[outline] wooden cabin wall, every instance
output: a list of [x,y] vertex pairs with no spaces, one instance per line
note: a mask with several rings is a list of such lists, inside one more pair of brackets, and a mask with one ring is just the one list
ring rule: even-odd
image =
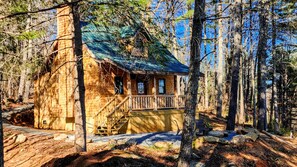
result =
[[[36,103],[35,112],[35,128],[57,129],[74,130],[74,88],[75,64],[67,66],[58,55],[54,60],[52,67],[52,71],[57,70],[54,74],[48,72],[35,81],[35,105]],[[119,76],[123,77],[124,85],[124,95],[117,95],[119,100],[118,103],[126,97],[128,92],[127,85],[127,73],[113,65],[102,63],[97,63],[90,55],[88,50],[85,46],[83,49],[84,59],[84,63],[85,97],[86,115],[87,129],[88,133],[92,133],[93,130],[94,120],[93,116],[111,99],[115,96],[114,84],[114,77]],[[58,70],[59,65],[63,65]],[[43,123],[45,119],[46,124]]]
[[34,115],[35,121],[34,125],[36,128],[57,129],[73,130],[74,128],[73,121],[74,123],[74,90],[75,64],[73,61],[74,57],[71,49],[63,51],[59,52],[57,56],[54,58],[52,66],[50,71],[36,79],[34,83],[35,94],[34,97],[35,104],[34,111]]
[[[183,114],[184,110],[182,109],[176,110],[178,109],[167,109],[169,110],[148,111],[132,111],[130,115],[128,123],[120,129],[120,133],[130,134],[143,133],[155,132],[172,131],[178,131],[182,130],[183,126]],[[198,109],[195,115],[195,119],[199,119],[199,114]]]
[[102,85],[100,78],[100,67],[96,61],[89,55],[87,49],[83,49],[83,53],[84,57],[83,58],[84,70],[84,74],[85,94],[85,99],[86,119],[86,125],[87,131],[88,133],[92,133],[94,122],[94,120],[93,115],[96,114],[104,103],[101,96],[100,95],[101,83]]
[[127,95],[128,90],[127,89],[127,82],[125,82],[127,79],[127,73],[120,69],[115,66],[111,65],[108,63],[97,63],[90,55],[86,48],[84,50],[84,68],[85,90],[86,88],[85,94],[86,100],[85,98],[86,111],[87,133],[93,133],[94,119],[94,115],[109,101],[115,96],[115,92],[114,85],[115,85],[114,78],[117,76],[123,77],[124,85],[124,95],[117,95],[118,100],[117,103],[123,100]]
[[[159,79],[165,79],[166,93],[166,95],[174,95],[175,91],[174,76],[175,75],[155,75],[156,81],[156,87],[157,94],[159,94],[158,82]],[[152,75],[148,75],[150,76],[144,77],[146,78],[147,82],[147,95],[153,95],[152,90],[153,90],[154,82],[154,76]],[[138,94],[137,89],[137,83],[139,79],[137,78],[142,78],[140,77],[137,76],[133,79],[131,79],[131,87],[132,95],[136,95]]]
[[[157,96],[159,93],[159,88],[158,83],[159,85],[158,80],[161,79],[165,79],[165,83],[166,95],[174,95],[175,91],[173,90],[175,90],[174,79],[174,75],[157,75],[156,78],[156,86]],[[151,93],[153,86],[153,77],[150,81],[150,89],[149,87],[150,93]]]
[[[50,71],[36,79],[34,85],[35,93],[34,126],[37,128],[74,130],[74,114],[75,108],[74,93],[75,87],[74,82],[76,74],[76,69],[73,48],[73,27],[72,18],[70,14],[71,8],[67,6],[62,8],[57,9],[57,24],[58,28],[57,43],[57,53],[52,62]],[[83,48],[85,79],[85,94],[87,130],[88,132],[92,133],[93,127],[93,115],[114,96],[114,76],[123,75],[125,81],[126,79],[126,74],[121,70],[109,65],[103,64],[99,64],[94,60],[85,45]],[[127,95],[127,85],[124,84],[125,89],[124,92],[125,94],[120,97],[122,98]]]
[[34,125],[36,128],[57,129],[73,130],[74,112],[74,86],[75,66],[73,50],[72,31],[73,33],[72,18],[69,14],[72,8],[68,7],[64,7],[57,10],[57,20],[58,30],[57,41],[56,46],[57,44],[58,53],[55,57],[51,65],[51,69],[45,74],[39,77],[34,83],[35,93],[34,99],[35,101],[34,115],[35,121]]

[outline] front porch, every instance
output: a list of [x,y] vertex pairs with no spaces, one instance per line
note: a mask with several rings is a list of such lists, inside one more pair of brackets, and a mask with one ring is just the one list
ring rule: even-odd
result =
[[144,111],[150,112],[154,111],[156,112],[161,111],[165,112],[174,109],[180,109],[184,108],[185,100],[185,96],[183,95],[176,96],[172,95],[131,95],[124,98],[124,100],[117,104],[117,97],[115,97],[108,102],[94,117],[94,133],[97,134],[107,134],[105,135],[117,134],[123,125],[128,122],[128,118],[132,111],[139,112],[146,112]]
[[117,134],[121,127],[128,122],[131,111],[138,112],[153,112],[162,111],[166,112],[166,110],[180,109],[184,108],[185,102],[185,96],[180,94],[177,82],[177,76],[173,75],[134,75],[128,74],[122,78],[126,78],[124,80],[116,76],[115,77],[115,83],[114,81],[116,95],[113,96],[99,111],[94,117],[94,134],[104,134],[106,135]]
[[[157,75],[152,74],[148,75],[138,74],[137,75],[133,74],[127,74],[127,78],[126,82],[127,88],[127,97],[126,95],[128,106],[129,111],[144,110],[152,110],[156,111],[162,109],[179,109],[184,107],[185,97],[184,95],[181,95],[180,88],[180,84],[178,80],[176,75]],[[115,85],[115,89],[117,89],[117,85]]]

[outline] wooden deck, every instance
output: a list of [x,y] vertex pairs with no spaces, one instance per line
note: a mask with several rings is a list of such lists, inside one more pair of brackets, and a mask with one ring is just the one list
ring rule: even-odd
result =
[[94,132],[97,133],[99,128],[102,132],[102,133],[110,135],[112,131],[117,132],[128,120],[128,116],[131,111],[154,110],[152,111],[171,109],[180,109],[184,108],[185,104],[185,96],[181,95],[177,96],[173,95],[158,95],[131,95],[124,98],[121,102],[117,104],[117,98],[115,97],[110,100],[105,106],[100,109],[98,113],[94,115]]

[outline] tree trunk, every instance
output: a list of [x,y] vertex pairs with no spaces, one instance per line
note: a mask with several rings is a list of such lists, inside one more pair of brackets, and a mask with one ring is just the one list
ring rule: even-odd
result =
[[[222,107],[223,103],[222,99],[223,99],[222,95],[223,89],[223,78],[224,66],[223,68],[224,53],[223,34],[223,28],[224,30],[223,23],[223,19],[218,19],[218,25],[219,29],[218,34],[218,58],[217,77],[217,114],[216,112],[217,117],[221,117],[222,115]],[[218,0],[218,13],[219,13],[218,17],[221,17],[222,15],[222,4],[221,0]]]
[[251,71],[253,72],[252,75],[253,80],[252,84],[253,94],[252,99],[253,97],[253,127],[256,128],[257,126],[257,97],[256,93],[257,93],[255,84],[256,80],[256,75],[257,69],[256,71],[257,60],[257,56],[255,60],[256,61],[252,61],[253,64],[252,65],[253,70]]
[[[205,73],[204,71],[205,75],[204,77],[205,87],[205,91],[204,89],[205,93],[204,92],[205,96],[205,101],[204,99],[205,104],[203,105],[205,105],[205,109],[208,109],[209,105],[209,100],[208,85],[209,85],[208,82],[208,61],[206,57],[205,60]],[[207,36],[205,22],[204,23],[204,40],[205,38],[204,43],[204,56],[206,56],[207,52],[207,40],[206,42]]]
[[244,116],[244,82],[243,69],[244,71],[243,66],[243,54],[240,58],[240,70],[239,74],[240,78],[239,83],[239,88],[238,90],[239,94],[238,98],[239,102],[239,106],[240,110],[239,108],[238,119],[238,124],[243,125],[245,121]]
[[[175,57],[180,61],[181,61],[181,58],[179,54],[178,53],[178,42],[176,36],[176,32],[175,32],[176,30],[175,23],[172,23],[173,40],[173,52]],[[177,74],[177,81],[176,79],[177,83],[176,83],[177,85],[177,95],[181,95],[181,76],[178,76]]]
[[186,94],[186,98],[184,116],[181,144],[179,157],[178,162],[178,167],[185,167],[190,166],[190,164],[192,153],[192,143],[194,135],[196,104],[197,106],[197,97],[199,80],[200,66],[200,54],[202,35],[203,26],[204,18],[205,0],[195,0],[195,6],[194,11],[193,24],[191,42],[190,58],[189,75],[189,81]]
[[[27,78],[28,72],[27,74],[28,67],[25,68],[25,64],[26,64],[28,59],[28,55],[29,49],[32,49],[29,46],[29,39],[28,41],[28,45],[26,40],[24,40],[23,43],[23,49],[24,47],[23,56],[23,66],[22,66],[20,79],[19,86],[18,95],[21,96],[19,95],[23,96],[24,95],[24,91]],[[27,18],[26,23],[26,29],[25,27],[26,32],[29,32],[29,30],[31,22],[31,18],[30,14]],[[28,5],[28,11],[32,10],[31,9],[30,1],[27,1]]]
[[203,108],[208,109],[209,107],[209,100],[208,85],[209,85],[208,82],[208,64],[206,60],[205,65],[205,69],[204,74],[205,72],[204,76],[205,88],[204,92],[205,90],[205,94],[204,105],[205,107]]
[[[230,96],[230,92],[231,92],[230,88],[231,82],[231,75],[232,67],[233,55],[234,43],[233,38],[234,40],[233,33],[233,28],[231,26],[231,19],[228,19],[228,39],[226,43],[226,48],[230,48],[227,55],[229,56],[227,57],[226,58],[226,88],[225,86],[226,92],[226,102],[227,106],[229,106]],[[228,0],[229,3],[231,3],[231,0]]]
[[284,55],[285,54],[281,53],[281,62],[280,60],[281,64],[281,70],[280,68],[281,73],[279,81],[279,92],[280,90],[279,96],[281,97],[279,97],[281,105],[280,110],[279,108],[281,118],[279,120],[279,125],[283,126],[283,119],[284,115],[283,117],[285,111],[284,100],[284,83],[283,85],[284,81],[283,82],[284,78],[283,80],[284,72],[284,64],[283,66],[284,59]]
[[274,13],[275,15],[274,6],[275,0],[272,0],[271,16],[272,24],[272,60],[273,66],[272,64],[273,71],[272,88],[271,111],[271,115],[274,115],[274,121],[273,119],[272,121],[273,117],[269,120],[271,121],[270,124],[274,126],[272,127],[276,133],[278,133],[280,129],[279,124],[279,119],[278,106],[277,102],[278,102],[277,98],[277,94],[276,77],[276,70],[277,56],[275,51],[276,43],[276,31],[275,18]]
[[172,35],[170,21],[170,1],[165,1],[166,7],[165,9],[166,13],[164,21],[164,24],[166,31],[165,30],[167,39],[168,40],[164,39],[167,41],[165,41],[167,46],[170,46],[170,49],[172,52],[173,48],[171,47],[172,45]]
[[[287,97],[288,93],[288,78],[287,71],[288,73],[287,67],[288,66],[284,65],[283,74],[283,106],[282,123],[283,127],[289,127],[288,122],[288,95]],[[286,54],[284,58],[284,62],[287,62],[288,60],[288,55]]]
[[26,70],[24,64],[26,63],[27,59],[26,43],[27,42],[23,41],[23,48],[24,48],[22,61],[23,65],[24,66],[20,68],[22,68],[21,70],[21,74],[19,83],[18,96],[20,95],[23,96],[25,84],[26,78]]
[[258,86],[257,84],[258,90],[258,123],[257,128],[260,130],[266,130],[266,126],[267,122],[266,121],[266,86],[267,88],[266,81],[266,75],[267,69],[266,64],[266,60],[267,54],[266,56],[267,44],[267,29],[268,23],[267,25],[268,4],[265,0],[262,0],[258,2],[260,7],[259,16],[259,22],[260,26],[259,33],[259,39],[257,52],[258,62]]
[[[217,48],[217,21],[214,21],[214,37],[213,41],[214,47],[214,51],[213,56],[214,54],[213,60],[214,66],[213,64],[214,78],[214,88],[212,92],[213,100],[214,104],[213,102],[213,107],[216,109],[218,101],[217,102],[218,86],[218,69],[217,64],[218,66]],[[215,13],[219,12],[217,10],[217,4],[214,4],[215,8]],[[217,115],[217,111],[215,109],[215,111]],[[214,0],[213,4],[215,2]]]
[[[29,73],[30,75],[31,71],[30,67],[27,67],[26,70],[26,79],[25,84],[24,95],[23,97],[24,101],[28,101],[30,92],[31,83],[31,79],[29,77]],[[32,44],[32,40],[28,40],[28,46],[27,59],[33,58],[32,57],[32,51],[33,49]]]
[[2,89],[1,85],[2,79],[2,74],[0,70],[0,167],[4,167],[4,154],[3,149],[4,151],[3,142],[3,126],[2,111]]
[[232,67],[232,73],[231,88],[229,106],[229,110],[227,124],[227,130],[234,130],[235,126],[235,118],[237,110],[237,101],[238,89],[239,75],[240,61],[240,57],[242,54],[242,46],[241,42],[242,36],[242,20],[241,16],[242,10],[242,4],[241,0],[235,0],[233,10],[232,8],[232,12],[234,27],[234,56],[233,54],[234,59]]
[[[250,99],[248,100],[250,105],[249,104],[250,109],[252,109],[254,108],[256,104],[254,102],[254,97],[255,91],[254,93],[255,87],[254,69],[253,48],[253,38],[252,40],[253,35],[251,30],[252,28],[252,0],[249,0],[249,30],[249,59],[248,57],[249,64],[248,62],[249,66],[248,79],[251,78],[250,82],[249,80],[247,86],[248,86],[248,90],[249,88],[250,83],[251,85],[250,97],[246,97]],[[255,128],[256,124],[256,120],[257,119],[253,118],[253,125]],[[250,74],[250,78],[249,76]],[[248,94],[246,95],[248,96]]]
[[72,7],[72,11],[74,24],[74,53],[76,61],[76,65],[77,75],[75,79],[76,80],[75,97],[75,147],[77,152],[82,152],[87,150],[86,143],[86,123],[85,102],[85,92],[84,79],[83,62],[82,41],[82,36],[80,22],[79,5],[78,3],[74,3]]
[[8,79],[7,86],[7,94],[8,98],[12,98],[13,92],[13,80],[12,82],[13,78],[13,70],[11,69]]

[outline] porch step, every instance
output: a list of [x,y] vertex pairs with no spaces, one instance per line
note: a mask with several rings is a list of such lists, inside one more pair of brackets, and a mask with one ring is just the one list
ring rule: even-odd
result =
[[[121,118],[113,127],[112,125],[111,131],[111,135],[114,135],[119,134],[119,130],[128,122],[129,118],[125,117]],[[101,126],[97,128],[97,133],[95,134],[102,136],[107,136],[108,134],[107,126]]]
[[[98,128],[98,129],[96,134],[102,136],[107,136],[108,134],[107,127],[102,127]],[[112,127],[111,132],[111,134],[114,135],[118,134],[118,130],[117,129],[113,129]]]

